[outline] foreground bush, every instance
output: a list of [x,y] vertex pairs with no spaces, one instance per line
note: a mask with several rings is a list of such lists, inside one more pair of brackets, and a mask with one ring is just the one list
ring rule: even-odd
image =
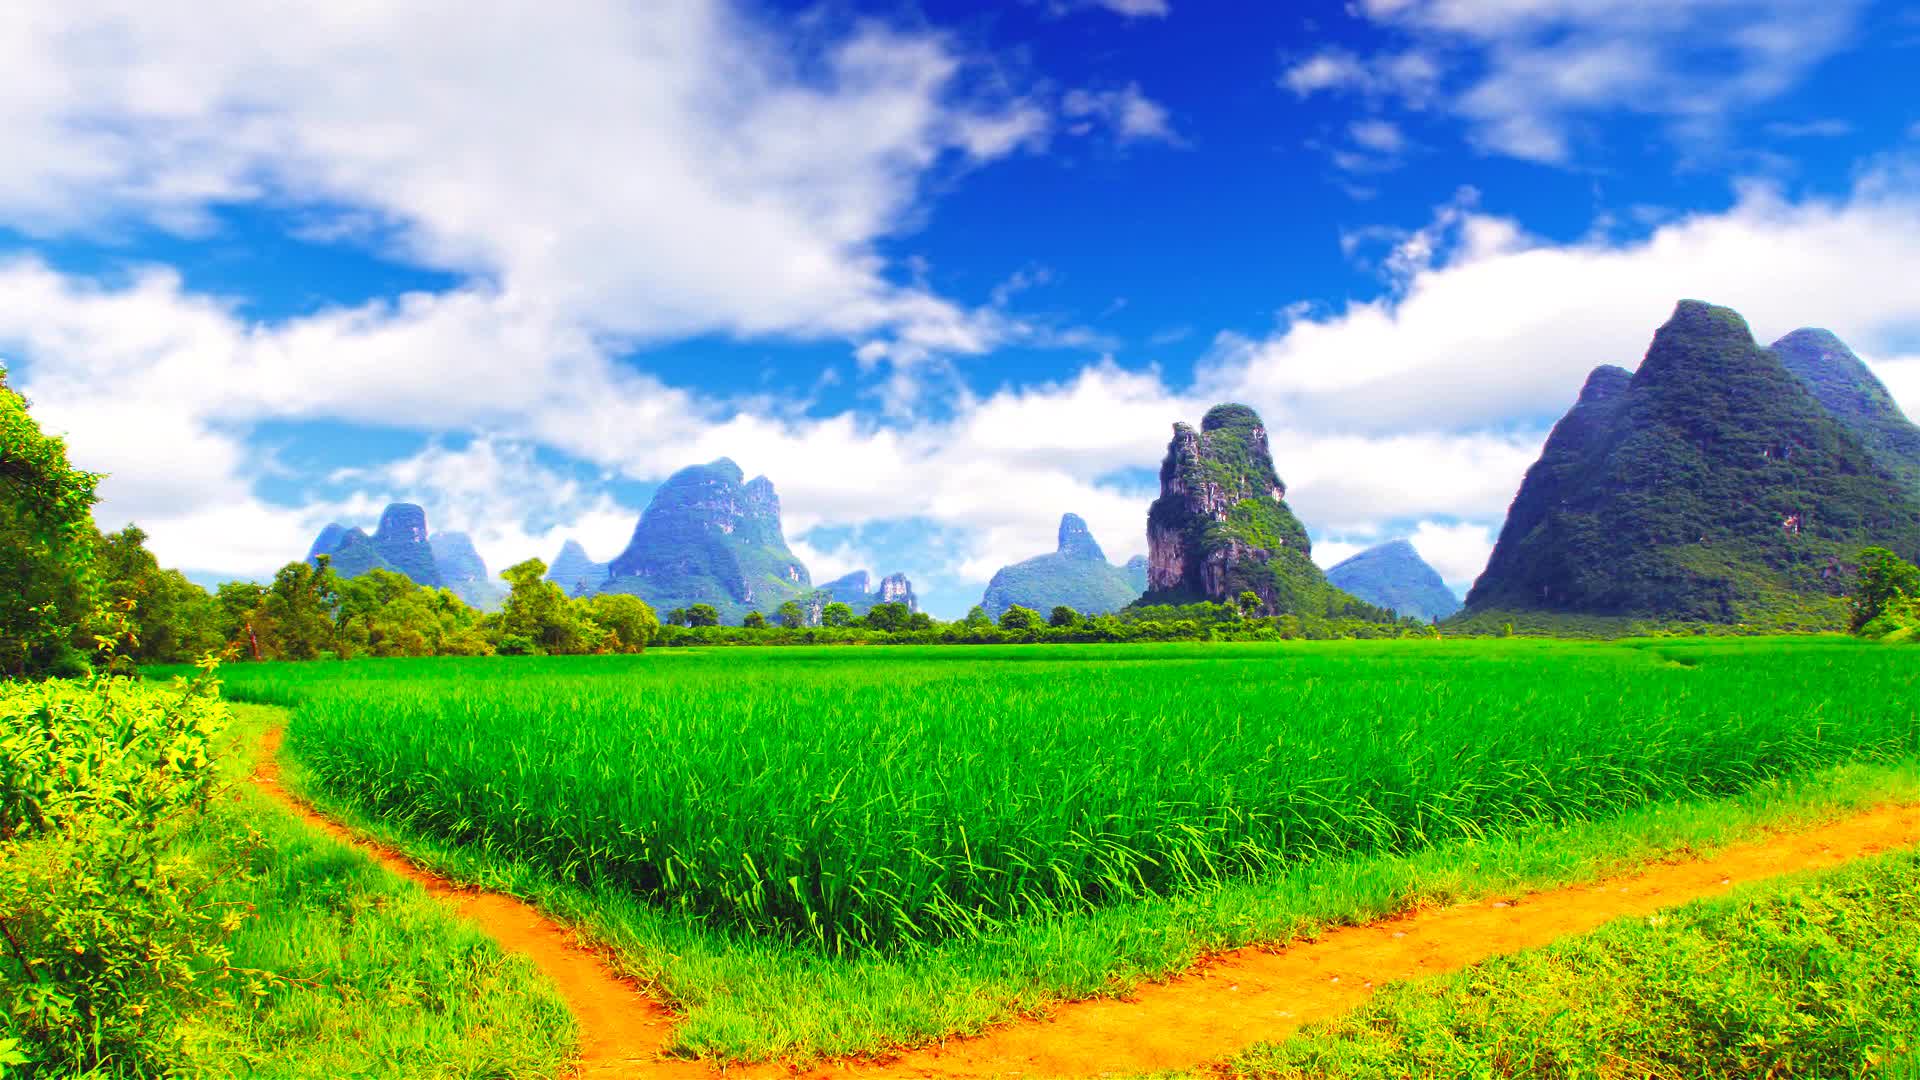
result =
[[210,887],[231,869],[182,854],[189,831],[198,827],[215,781],[213,741],[227,717],[208,680],[162,686],[104,677],[83,682],[0,683],[0,1061],[27,1065],[30,1075],[67,1075],[94,1070],[138,1074],[158,1070],[168,1054],[167,1039],[180,1010],[207,1001],[232,974],[222,940],[242,918],[239,910],[203,899]]

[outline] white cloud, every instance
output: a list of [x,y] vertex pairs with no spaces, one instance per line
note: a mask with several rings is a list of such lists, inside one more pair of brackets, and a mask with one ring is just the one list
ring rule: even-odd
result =
[[1172,13],[1168,0],[1050,0],[1046,8],[1052,15],[1061,16],[1075,11],[1090,10],[1100,10],[1119,15],[1130,20],[1140,18],[1164,18]]
[[1146,96],[1136,82],[1117,89],[1095,91],[1078,88],[1069,91],[1062,97],[1061,110],[1069,122],[1068,130],[1081,135],[1093,129],[1095,121],[1111,130],[1120,142],[1155,141],[1178,145],[1184,141],[1173,128],[1170,114],[1164,106]]
[[1283,72],[1282,83],[1301,96],[1323,91],[1349,91],[1423,107],[1437,99],[1469,122],[1472,139],[1487,151],[1543,162],[1564,162],[1572,156],[1572,130],[1586,117],[1617,112],[1663,116],[1682,140],[1718,140],[1730,113],[1780,96],[1849,42],[1866,0],[1677,0],[1653,5],[1642,0],[1360,0],[1356,14],[1402,35],[1405,40],[1370,57],[1333,49],[1294,63]]
[[1351,91],[1373,98],[1396,98],[1416,107],[1423,104],[1436,92],[1442,71],[1435,58],[1417,49],[1386,53],[1364,58],[1343,48],[1328,48],[1287,65],[1280,79],[1281,84],[1302,98],[1324,91]]
[[1356,144],[1366,149],[1385,154],[1397,154],[1406,148],[1406,137],[1395,124],[1383,120],[1373,119],[1354,123],[1350,128],[1350,134]]
[[701,333],[971,337],[966,313],[919,288],[894,284],[873,245],[911,217],[923,178],[942,161],[988,160],[1036,143],[1048,123],[1042,110],[1023,98],[984,99],[959,88],[966,60],[946,38],[863,23],[804,53],[723,0],[462,5],[441,0],[341,7],[214,0],[187,17],[172,8],[97,0],[19,0],[0,12],[0,154],[0,222],[38,234],[106,228],[131,217],[181,228],[204,227],[210,204],[270,200],[312,207],[316,232],[373,228],[402,258],[471,275],[514,305],[538,304],[571,327],[640,343]]
[[1847,200],[1788,202],[1769,188],[1748,188],[1729,212],[1678,218],[1639,241],[1618,245],[1599,239],[1558,246],[1524,236],[1512,222],[1453,203],[1437,219],[1446,226],[1401,250],[1399,287],[1389,296],[1323,318],[1296,320],[1260,343],[1226,339],[1202,381],[1214,395],[1242,395],[1267,406],[1273,426],[1380,435],[1414,429],[1470,431],[1551,420],[1567,407],[1588,371],[1603,363],[1636,365],[1653,333],[1681,297],[1727,304],[1746,314],[1763,342],[1805,325],[1827,326],[1869,354],[1920,328],[1920,310],[1908,285],[1911,252],[1920,242],[1920,196],[1913,187],[1869,178]]
[[1837,138],[1852,134],[1856,128],[1849,122],[1835,117],[1817,120],[1793,122],[1783,121],[1769,123],[1766,127],[1767,133],[1782,138]]

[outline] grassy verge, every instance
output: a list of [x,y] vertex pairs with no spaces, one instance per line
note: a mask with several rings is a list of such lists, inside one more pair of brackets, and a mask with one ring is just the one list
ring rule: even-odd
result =
[[1489,961],[1453,976],[1391,985],[1357,1012],[1279,1044],[1253,1048],[1220,1067],[1222,1075],[1284,1078],[1475,1076],[1688,1078],[1711,1077],[1914,1075],[1920,1039],[1920,852],[1902,852],[1823,872],[1745,887],[1730,895],[1640,920],[1617,923],[1546,948]]
[[[223,886],[224,899],[245,904],[253,914],[230,940],[233,964],[280,974],[265,995],[196,1016],[182,1034],[186,1050],[181,1073],[194,1076],[284,1078],[391,1077],[424,1078],[550,1078],[560,1073],[578,1041],[572,1019],[555,993],[529,961],[508,955],[416,886],[386,871],[352,848],[314,832],[244,782],[262,731],[282,719],[278,710],[235,705],[228,765],[229,794],[211,812],[239,816],[261,834],[240,875]],[[232,853],[201,849],[193,857],[218,860]]]
[[1885,802],[1920,802],[1920,762],[1852,764],[1794,778],[1765,781],[1733,798],[1652,805],[1605,821],[1524,829],[1478,842],[1449,843],[1413,854],[1315,862],[1285,874],[1226,884],[1183,896],[1125,903],[1065,917],[1017,921],[989,936],[898,954],[837,958],[768,940],[711,930],[648,906],[617,887],[564,881],[500,854],[410,835],[329,792],[288,759],[283,778],[319,806],[450,876],[529,899],[610,947],[628,973],[650,983],[686,1014],[676,1033],[677,1049],[688,1055],[743,1061],[876,1054],[982,1030],[1064,1000],[1125,995],[1140,983],[1178,973],[1207,953],[1310,936],[1328,926],[1363,922],[1425,905],[1549,888],[1625,871],[1649,862],[1701,854],[1768,830],[1806,827]]

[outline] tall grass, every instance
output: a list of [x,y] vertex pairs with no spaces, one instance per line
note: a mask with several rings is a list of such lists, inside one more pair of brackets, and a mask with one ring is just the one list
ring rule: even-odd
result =
[[1920,749],[1914,664],[1844,643],[1768,641],[1632,648],[1503,642],[852,651],[777,650],[614,659],[375,662],[231,669],[231,695],[297,704],[292,746],[326,787],[407,828],[538,864],[566,880],[619,888],[708,925],[854,954],[997,933],[1009,920],[1191,890],[1298,862],[1358,854],[1406,852],[1535,823],[1605,818],[1651,802],[1732,793],[1769,778],[1847,760],[1900,758]]

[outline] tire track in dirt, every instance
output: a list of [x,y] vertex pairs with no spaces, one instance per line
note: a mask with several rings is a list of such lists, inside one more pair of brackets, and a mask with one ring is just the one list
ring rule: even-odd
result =
[[1188,973],[1142,987],[1130,997],[1058,1004],[1046,1015],[882,1060],[834,1060],[801,1071],[779,1063],[718,1068],[661,1055],[677,1017],[632,982],[613,973],[599,955],[579,945],[573,932],[517,898],[465,889],[417,867],[388,847],[362,839],[294,797],[279,783],[277,757],[284,730],[275,728],[264,740],[255,784],[315,828],[347,842],[449,903],[508,949],[527,956],[551,978],[582,1028],[582,1076],[710,1080],[718,1078],[865,1078],[1090,1077],[1194,1069],[1260,1042],[1286,1038],[1305,1024],[1338,1016],[1358,1005],[1386,982],[1453,972],[1496,956],[1538,947],[1619,918],[1642,917],[1744,884],[1798,871],[1823,869],[1897,848],[1920,845],[1920,805],[1879,807],[1820,827],[1727,847],[1709,859],[1657,864],[1634,873],[1561,889],[1419,911],[1274,947],[1253,947],[1209,958]]
[[506,895],[463,888],[442,877],[419,868],[388,847],[358,836],[291,794],[281,782],[278,761],[285,728],[275,727],[264,736],[252,783],[308,825],[360,850],[394,873],[415,882],[497,941],[506,951],[526,956],[551,979],[578,1023],[581,1035],[580,1077],[640,1077],[711,1079],[717,1074],[698,1063],[661,1057],[677,1018],[630,981],[613,974],[599,956],[579,944],[574,933],[526,903]]

